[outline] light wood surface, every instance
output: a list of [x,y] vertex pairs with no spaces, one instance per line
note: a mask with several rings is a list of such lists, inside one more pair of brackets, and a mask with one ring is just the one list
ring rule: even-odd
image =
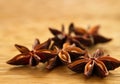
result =
[[35,38],[39,38],[42,42],[46,40],[48,38],[52,36],[49,31],[47,27],[52,27],[60,29],[62,23],[63,24],[64,24],[66,28],[67,28],[70,22],[74,22],[76,26],[79,26],[86,27],[89,25],[93,25],[100,24],[101,26],[100,33],[105,36],[113,38],[114,39],[110,42],[105,44],[100,44],[94,47],[91,51],[96,50],[94,49],[100,48],[104,49],[107,53],[114,57],[118,59],[120,59],[120,0],[49,0],[51,1],[43,0],[0,0],[0,84],[92,84],[120,84],[120,68],[117,69],[113,71],[110,71],[110,75],[109,76],[102,79],[98,77],[95,76],[88,79],[85,78],[83,74],[77,74],[71,71],[67,68],[65,66],[59,67],[51,71],[47,71],[44,64],[41,64],[34,68],[28,67],[19,67],[13,66],[6,64],[6,60],[10,59],[19,53],[15,47],[14,46],[15,43],[19,44],[24,45],[31,49],[31,45],[33,44]]

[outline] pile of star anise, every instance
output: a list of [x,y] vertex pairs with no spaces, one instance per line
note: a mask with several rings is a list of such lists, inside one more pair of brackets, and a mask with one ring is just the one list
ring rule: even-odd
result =
[[109,56],[110,55],[104,55],[104,54],[103,50],[99,49],[98,49],[91,55],[90,56],[88,47],[93,46],[99,43],[105,43],[111,41],[111,39],[105,37],[99,34],[98,29],[99,31],[100,26],[98,25],[91,27],[89,27],[86,31],[84,28],[78,27],[80,28],[75,27],[73,23],[69,24],[68,33],[65,33],[64,27],[62,24],[62,28],[61,31],[51,28],[49,28],[50,32],[55,36],[51,38],[50,38],[46,41],[42,43],[37,39],[35,41],[33,47],[32,45],[32,50],[30,50],[24,46],[16,44],[15,43],[15,47],[20,51],[20,54],[19,54],[7,62],[8,64],[15,65],[26,65],[35,66],[39,64],[40,62],[46,64],[46,69],[52,70],[54,68],[61,65],[65,65],[70,69],[73,71],[81,73],[83,72],[86,77],[89,77],[94,74],[100,76],[100,77],[104,77],[108,75],[110,73],[107,71],[111,70],[115,70],[114,69],[119,67],[120,65],[120,60],[118,60]]

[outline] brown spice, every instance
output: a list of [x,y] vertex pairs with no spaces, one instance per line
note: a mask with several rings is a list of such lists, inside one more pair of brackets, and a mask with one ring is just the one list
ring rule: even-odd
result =
[[33,49],[31,52],[27,47],[16,44],[15,43],[15,47],[22,53],[20,54],[19,54],[8,61],[7,62],[8,64],[15,65],[26,65],[35,66],[39,64],[39,62],[45,62],[49,59],[53,57],[54,57],[55,53],[56,52],[48,50],[49,44],[50,46],[50,42],[51,40],[50,39],[45,42],[41,44],[40,43],[38,39],[36,39],[34,45],[33,44]]
[[72,63],[70,62],[76,59],[80,56],[84,55],[85,53],[85,51],[81,49],[80,48],[75,46],[74,44],[72,45],[71,45],[68,43],[64,43],[63,48],[62,49],[58,49],[56,46],[56,48],[58,52],[58,53],[54,58],[50,59],[47,63],[47,67],[45,68],[50,69],[52,69],[58,66],[63,65],[63,62],[65,64]]
[[108,55],[104,55],[104,52],[102,50],[98,49],[96,51],[92,56],[87,54],[82,58],[79,59],[69,64],[68,63],[68,67],[72,70],[76,72],[81,72],[79,73],[84,72],[84,75],[88,77],[89,77],[94,74],[99,75],[97,76],[104,77],[106,76],[110,73],[107,71],[111,70],[115,70],[114,69],[119,67],[120,65],[120,61],[116,59],[111,57]]
[[100,26],[98,25],[96,25],[92,27],[89,27],[88,30],[83,29],[85,28],[77,27],[78,28],[74,27],[74,24],[72,28],[74,29],[72,29],[73,33],[76,33],[74,34],[78,36],[75,37],[73,38],[79,41],[84,45],[86,46],[90,46],[100,43],[104,43],[108,42],[112,40],[111,38],[107,38],[99,34],[99,31],[98,33]]
[[62,48],[64,43],[69,42],[70,44],[74,44],[73,43],[78,47],[84,49],[86,48],[79,42],[81,41],[78,41],[75,39],[74,38],[71,34],[73,32],[72,28],[72,24],[69,25],[68,33],[65,33],[64,29],[65,31],[63,24],[62,27],[61,31],[58,30],[53,28],[49,28],[50,32],[55,36],[52,38],[50,38],[54,41],[53,46],[53,47],[56,46],[61,49]]
[[[8,61],[7,62],[8,64],[15,65],[26,65],[35,66],[39,64],[39,62],[45,63],[46,61],[47,63],[47,64],[46,68],[50,70],[58,66],[63,65],[63,64],[68,65],[68,68],[76,72],[84,72],[84,75],[88,77],[89,77],[94,74],[99,75],[97,76],[103,77],[107,76],[109,74],[109,70],[114,70],[114,69],[119,67],[120,65],[120,61],[116,59],[111,57],[108,55],[104,55],[104,53],[102,50],[98,49],[93,55],[89,55],[88,51],[87,53],[87,47],[101,43],[103,43],[111,41],[111,39],[109,38],[107,38],[99,34],[98,29],[99,31],[100,26],[98,25],[91,27],[90,26],[88,30],[86,30],[83,28],[76,28],[73,23],[71,23],[68,28],[68,33],[65,33],[64,25],[62,25],[61,31],[57,30],[58,29],[49,28],[50,32],[55,36],[53,38],[49,39],[43,43],[40,44],[40,40],[36,39],[32,49],[31,51],[26,47],[21,45],[15,44],[15,47],[22,53],[20,54],[19,54]],[[84,46],[88,46],[86,47]]]

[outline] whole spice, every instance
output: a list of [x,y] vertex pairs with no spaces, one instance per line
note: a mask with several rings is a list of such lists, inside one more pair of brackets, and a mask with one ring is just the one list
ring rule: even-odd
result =
[[58,52],[58,53],[55,57],[50,59],[47,63],[47,67],[45,68],[50,69],[52,69],[58,66],[63,65],[63,62],[65,64],[72,63],[70,62],[76,59],[80,56],[84,55],[85,54],[85,50],[83,50],[77,47],[73,44],[73,45],[68,44],[70,43],[64,43],[63,48],[62,49],[58,49],[56,46],[56,48]]
[[35,66],[39,64],[39,62],[45,63],[45,62],[47,63],[46,68],[50,70],[56,67],[64,64],[68,66],[68,68],[76,72],[80,72],[80,73],[84,72],[84,74],[86,77],[90,77],[91,75],[95,74],[101,77],[104,77],[108,75],[109,74],[109,70],[114,70],[114,69],[119,67],[120,65],[120,61],[116,59],[111,57],[108,55],[104,55],[104,53],[102,50],[98,49],[96,51],[93,55],[90,55],[87,50],[89,46],[95,45],[99,43],[103,43],[111,41],[112,39],[104,37],[105,36],[100,35],[98,31],[100,27],[99,25],[93,26],[94,27],[89,27],[87,31],[83,28],[79,28],[75,27],[73,23],[71,23],[68,28],[68,33],[65,33],[65,29],[63,24],[60,32],[59,30],[53,28],[49,28],[50,32],[55,36],[50,39],[49,39],[43,43],[39,43],[41,42],[37,39],[35,41],[33,47],[32,45],[32,50],[30,50],[26,47],[21,45],[15,44],[15,47],[19,50],[21,54],[16,55],[16,56],[6,62],[9,64],[14,65],[26,65]]
[[95,74],[101,77],[104,77],[108,75],[110,73],[107,71],[111,70],[115,70],[114,69],[119,67],[120,65],[120,61],[116,59],[111,57],[108,55],[104,55],[104,52],[102,50],[98,49],[96,51],[92,56],[87,54],[81,58],[76,60],[77,61],[71,62],[73,63],[68,64],[68,67],[72,70],[76,72],[80,72],[78,73],[84,72],[84,74],[86,77],[90,77],[91,75]]
[[103,43],[108,42],[112,40],[111,38],[107,38],[99,34],[98,29],[99,31],[100,26],[98,25],[92,26],[94,27],[89,27],[88,30],[86,30],[83,28],[78,28],[74,27],[74,25],[71,26],[73,26],[72,29],[71,30],[76,34],[74,35],[78,35],[73,38],[79,41],[84,45],[87,46],[91,46],[99,43]]
[[22,45],[15,44],[15,47],[22,53],[20,54],[19,54],[8,61],[7,62],[8,64],[15,65],[26,65],[35,66],[39,64],[39,62],[45,62],[49,59],[53,57],[55,56],[53,55],[56,55],[55,51],[52,51],[48,50],[48,48],[50,44],[51,40],[50,39],[45,42],[41,44],[40,43],[38,39],[36,39],[34,45],[33,46],[33,50],[31,51],[27,48],[24,46],[20,46]]
[[80,42],[75,39],[74,40],[74,36],[73,38],[71,34],[72,32],[72,27],[74,27],[70,24],[68,29],[68,33],[65,33],[65,30],[63,24],[62,27],[61,31],[57,30],[58,29],[49,28],[50,32],[55,36],[52,38],[50,38],[54,41],[52,49],[55,45],[56,46],[61,49],[62,48],[64,43],[66,42],[70,42],[68,43],[73,44],[73,43],[78,47],[83,48],[81,49],[85,49],[85,48]]
[[64,32],[64,27],[63,25],[61,31],[58,30],[53,28],[49,28],[50,32],[55,36],[51,39],[54,41],[53,46],[58,46],[56,47],[62,48],[62,47],[65,42],[67,38],[67,36]]

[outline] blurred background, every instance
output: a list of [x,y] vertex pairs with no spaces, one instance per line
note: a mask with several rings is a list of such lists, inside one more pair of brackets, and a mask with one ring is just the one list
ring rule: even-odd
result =
[[[43,0],[0,0],[0,27],[3,28],[13,28],[12,26],[17,27],[24,26],[22,25],[29,27],[40,25],[41,23],[45,22],[47,25],[56,26],[56,25],[64,23],[65,24],[71,22],[79,23],[83,23],[84,21],[88,21],[86,24],[90,24],[94,22],[92,20],[110,20],[108,21],[118,20],[116,21],[120,20],[120,9],[119,11],[120,5],[120,1],[118,0],[53,0],[49,1]],[[47,22],[45,21],[49,21],[50,23],[47,24]],[[54,25],[51,23],[56,23]],[[75,22],[75,21],[79,21],[80,22]]]

